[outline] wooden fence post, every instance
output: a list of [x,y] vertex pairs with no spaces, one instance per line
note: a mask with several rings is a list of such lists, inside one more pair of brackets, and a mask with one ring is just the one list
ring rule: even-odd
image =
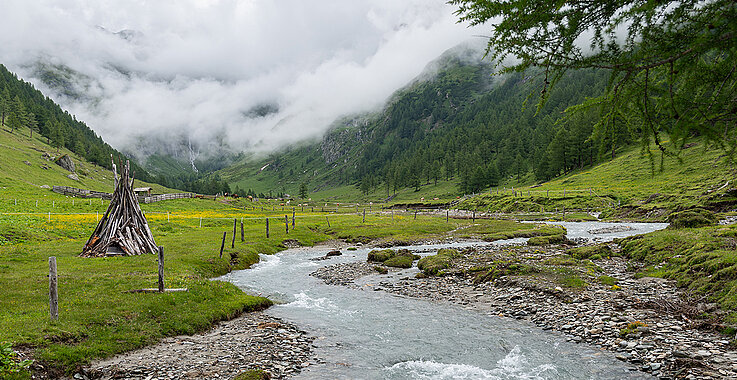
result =
[[52,320],[58,320],[58,301],[57,268],[56,257],[51,256],[53,257],[49,257],[49,296],[50,316]]
[[417,214],[417,209],[415,209],[414,212],[414,220],[416,220]]
[[241,231],[241,242],[244,242],[244,224],[242,219],[240,223]]
[[269,238],[269,218],[266,218],[266,238]]
[[158,288],[159,292],[164,292],[164,250],[163,246],[159,246],[158,249]]
[[450,221],[449,220],[449,211],[450,210],[446,209],[446,222]]
[[234,245],[236,237],[237,219],[234,219],[233,230],[231,246],[231,248],[234,248]]
[[221,246],[220,251],[219,257],[222,258],[222,255],[224,247],[227,232],[226,230],[223,234]]
[[330,227],[330,223],[328,217],[329,216],[326,216],[326,219],[327,223],[329,229]]
[[286,232],[288,235],[289,231],[289,220],[288,215],[285,215],[285,226]]
[[474,209],[472,216],[472,223],[476,223],[475,222],[476,211]]
[[293,207],[292,220],[292,229],[294,229],[295,225],[295,211]]
[[363,212],[362,223],[365,223],[366,210],[364,207]]

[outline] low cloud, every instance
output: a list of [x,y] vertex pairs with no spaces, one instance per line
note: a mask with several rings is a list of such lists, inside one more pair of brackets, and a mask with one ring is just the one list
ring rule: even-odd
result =
[[[120,2],[68,0],[48,1],[5,0],[0,28],[0,61],[50,95],[114,146],[144,154],[154,145],[192,140],[203,150],[224,145],[236,151],[269,151],[284,145],[321,135],[337,117],[379,108],[394,91],[422,72],[426,64],[447,49],[473,37],[475,31],[457,23],[452,8],[442,0],[334,0],[330,1],[274,0],[228,1],[184,0]],[[46,70],[58,71],[69,67],[67,86],[48,87],[38,77]]]

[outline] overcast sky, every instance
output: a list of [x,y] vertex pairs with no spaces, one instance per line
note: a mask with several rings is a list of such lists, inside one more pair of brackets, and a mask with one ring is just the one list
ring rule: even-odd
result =
[[[48,93],[64,107],[86,123],[116,148],[128,148],[153,136],[173,140],[187,137],[201,144],[224,140],[237,150],[269,150],[285,144],[321,135],[333,120],[339,116],[376,109],[395,91],[420,73],[426,64],[448,49],[480,33],[456,22],[453,9],[441,0],[229,0],[130,0],[2,0],[2,21],[0,25],[0,62],[45,92],[50,90],[34,77],[38,62],[64,65],[85,76],[76,85],[86,98],[76,100]],[[263,117],[255,117],[247,111],[264,104],[277,105],[279,112]],[[113,33],[128,29],[127,39]]]

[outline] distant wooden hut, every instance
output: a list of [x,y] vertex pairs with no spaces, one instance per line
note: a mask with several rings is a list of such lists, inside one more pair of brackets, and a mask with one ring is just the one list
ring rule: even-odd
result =
[[145,196],[150,197],[152,194],[152,188],[150,187],[139,187],[141,188],[137,188],[133,189],[133,192],[137,195],[141,196]]
[[138,255],[146,253],[156,253],[158,248],[146,220],[141,210],[133,190],[133,179],[129,177],[130,169],[129,161],[122,169],[120,179],[116,181],[116,187],[107,210],[84,247],[80,256],[87,257],[98,257],[120,255]]

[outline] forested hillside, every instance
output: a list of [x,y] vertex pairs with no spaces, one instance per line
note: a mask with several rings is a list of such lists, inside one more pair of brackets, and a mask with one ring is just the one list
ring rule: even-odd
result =
[[[538,111],[533,104],[525,106],[525,101],[537,80],[529,75],[512,75],[501,78],[498,86],[480,96],[470,96],[463,83],[447,79],[468,73],[469,67],[460,66],[441,73],[435,80],[422,83],[404,92],[387,110],[384,118],[375,125],[373,141],[366,147],[358,164],[355,178],[367,189],[382,183],[395,190],[404,187],[418,187],[422,184],[457,176],[461,179],[460,192],[475,192],[483,188],[496,185],[503,178],[513,176],[520,179],[532,171],[537,179],[547,179],[575,168],[594,163],[599,158],[598,148],[608,146],[608,141],[598,140],[593,134],[593,121],[584,115],[559,123],[565,109],[601,92],[605,83],[605,77],[594,71],[581,71],[570,74],[552,93],[548,102]],[[468,80],[475,81],[471,75]]]
[[[53,100],[45,96],[32,85],[20,79],[0,63],[0,120],[12,133],[22,127],[28,127],[31,133],[37,133],[45,138],[47,142],[57,148],[64,147],[84,158],[88,161],[106,168],[111,169],[111,153],[115,158],[124,156],[106,143],[82,121],[78,121],[74,116],[63,110]],[[154,180],[144,169],[134,163],[130,163],[137,178],[147,181]]]
[[[88,161],[111,170],[111,154],[116,158],[126,156],[109,145],[83,122],[77,120],[74,116],[63,110],[51,99],[45,96],[31,84],[20,79],[0,63],[0,122],[12,133],[16,133],[22,127],[29,128],[31,134],[35,133],[45,138],[47,143],[57,148],[66,148]],[[134,162],[130,163],[137,179],[161,184],[167,187],[207,194],[213,194],[229,191],[228,184],[215,175],[163,169],[153,175]]]
[[593,70],[582,70],[567,74],[552,91],[543,107],[539,109],[528,99],[543,79],[534,72],[493,77],[490,65],[446,55],[440,58],[439,69],[434,76],[424,76],[397,93],[381,112],[342,121],[319,142],[293,147],[262,160],[244,158],[240,164],[222,171],[223,177],[243,190],[253,187],[260,192],[259,181],[270,189],[296,193],[299,186],[306,183],[312,191],[343,184],[354,184],[367,194],[383,186],[389,194],[403,188],[415,188],[445,180],[456,180],[459,184],[459,193],[471,193],[506,180],[545,180],[594,163],[617,152],[633,141],[625,129],[607,135],[595,133],[593,126],[598,116],[595,109],[569,115],[563,113],[567,108],[601,94],[606,86],[606,73]]

